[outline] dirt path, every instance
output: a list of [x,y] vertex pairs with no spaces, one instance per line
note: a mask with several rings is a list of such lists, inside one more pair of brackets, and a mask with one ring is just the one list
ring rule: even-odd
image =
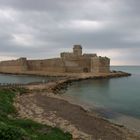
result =
[[124,128],[119,127],[107,121],[100,118],[98,118],[89,112],[84,110],[82,107],[75,105],[71,104],[68,102],[61,99],[50,97],[49,97],[47,93],[31,93],[33,94],[28,94],[20,96],[16,99],[15,104],[16,108],[18,109],[19,113],[20,116],[26,118],[30,118],[36,121],[53,126],[55,126],[59,127],[65,131],[68,131],[73,134],[74,139],[77,140],[139,140],[139,138],[130,133]]

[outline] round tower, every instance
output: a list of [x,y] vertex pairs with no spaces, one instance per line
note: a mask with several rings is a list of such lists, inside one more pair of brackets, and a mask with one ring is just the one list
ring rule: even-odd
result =
[[82,46],[80,45],[74,45],[73,50],[74,55],[79,56],[83,55],[82,54]]

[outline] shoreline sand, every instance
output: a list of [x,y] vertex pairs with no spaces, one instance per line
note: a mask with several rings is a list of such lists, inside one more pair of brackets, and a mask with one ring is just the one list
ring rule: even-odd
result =
[[116,137],[116,140],[139,140],[139,138],[138,134],[130,131],[124,127],[110,122],[103,118],[99,117],[96,113],[90,112],[86,110],[82,107],[78,105],[73,104],[61,98],[60,96],[51,94],[52,93],[44,92],[34,92],[17,97],[14,104],[16,107],[18,111],[20,117],[25,118],[32,119],[38,122],[52,126],[61,128],[63,131],[67,131],[70,132],[75,140],[96,140],[100,139],[107,140],[111,140]]

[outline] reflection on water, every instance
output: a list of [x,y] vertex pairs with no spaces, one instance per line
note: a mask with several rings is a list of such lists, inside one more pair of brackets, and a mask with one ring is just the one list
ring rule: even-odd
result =
[[[90,96],[89,92],[94,94],[95,93],[97,92],[101,94],[97,94],[99,95],[104,93],[100,92],[104,90],[104,92],[108,93],[108,91],[110,86],[109,82],[111,81],[108,79],[103,79],[101,80],[97,79],[95,80],[87,80],[78,82],[74,82],[68,89],[69,90],[65,92],[68,93],[76,92],[74,93],[76,93],[75,96],[83,95],[84,97],[89,96]],[[81,94],[81,93],[85,93],[86,94]],[[91,88],[94,87],[94,89]],[[82,88],[83,87],[85,88]],[[85,95],[87,96],[84,96]]]

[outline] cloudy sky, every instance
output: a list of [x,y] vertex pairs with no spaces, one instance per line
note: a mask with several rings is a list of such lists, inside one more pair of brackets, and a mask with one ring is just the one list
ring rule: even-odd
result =
[[140,65],[140,0],[0,0],[0,60],[11,59],[15,59],[19,57],[27,57],[31,59],[44,58],[49,58],[59,56],[59,53],[63,51],[72,51],[71,49],[74,44],[81,44],[83,47],[83,51],[91,53],[98,53],[98,55],[107,56],[111,58],[111,65]]

